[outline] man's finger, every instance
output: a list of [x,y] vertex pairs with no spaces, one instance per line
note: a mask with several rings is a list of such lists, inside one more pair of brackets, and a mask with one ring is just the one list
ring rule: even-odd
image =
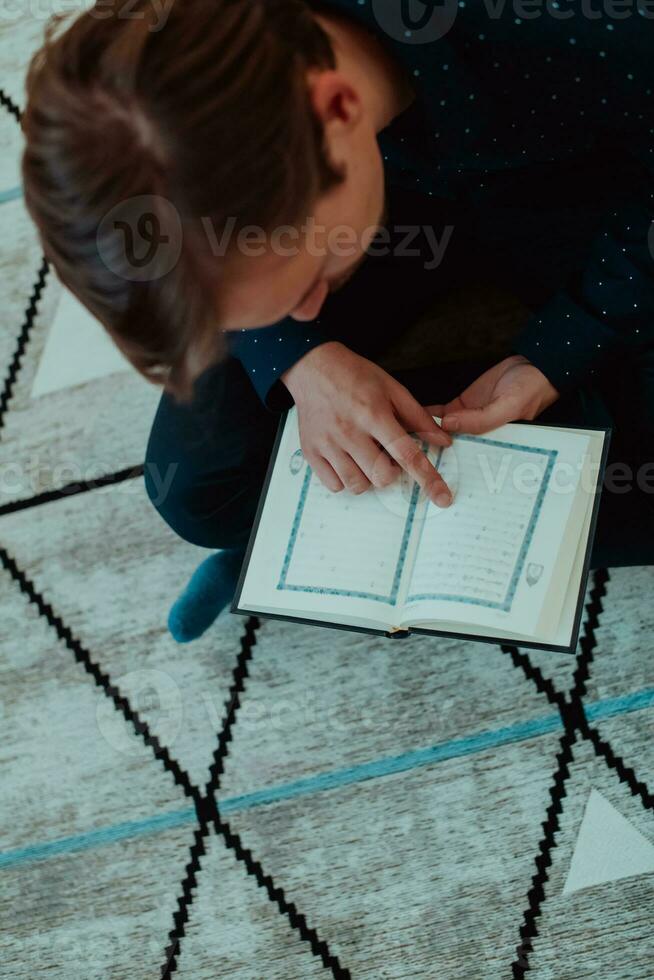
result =
[[338,492],[344,489],[343,484],[331,465],[327,460],[319,456],[313,456],[309,462],[314,471],[323,485],[333,492]]
[[458,408],[452,412],[448,410],[442,420],[443,428],[450,432],[458,433],[483,434],[517,418],[515,399],[505,396],[500,396],[481,408]]
[[369,480],[371,484],[378,488],[382,488],[394,483],[401,471],[395,462],[381,446],[370,436],[359,433],[358,438],[353,438],[345,448]]
[[346,489],[353,493],[358,494],[362,493],[370,487],[370,482],[365,474],[360,468],[352,457],[346,452],[339,450],[331,453],[329,461]]
[[435,421],[425,407],[420,405],[406,389],[398,385],[392,396],[393,403],[397,411],[399,420],[404,426],[406,430],[415,432],[431,445],[442,447],[451,445],[451,438]]
[[382,444],[389,454],[420,486],[432,502],[439,506],[448,506],[452,500],[452,495],[446,483],[427,457],[421,446],[420,442],[406,432],[396,420],[386,423],[383,427],[375,436]]
[[463,399],[465,392],[460,396],[459,396],[447,403],[443,404],[437,404],[424,407],[428,413],[439,417],[442,421],[446,415],[454,413],[465,408],[465,405]]

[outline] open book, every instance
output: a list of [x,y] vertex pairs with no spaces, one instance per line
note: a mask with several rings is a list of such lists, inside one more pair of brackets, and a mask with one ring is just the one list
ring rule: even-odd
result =
[[445,510],[432,504],[412,479],[403,473],[392,486],[355,495],[345,490],[335,494],[324,488],[303,457],[300,445],[296,408],[282,416],[258,510],[231,610],[396,636],[412,632],[448,635],[566,651],[575,649],[579,630],[592,540],[608,444],[608,431],[549,427],[532,424],[507,424],[484,436],[455,435],[452,447],[427,452],[454,493],[454,503]]

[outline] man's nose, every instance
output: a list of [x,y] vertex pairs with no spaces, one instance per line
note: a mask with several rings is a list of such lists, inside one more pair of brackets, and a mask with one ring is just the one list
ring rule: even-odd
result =
[[319,312],[328,294],[329,290],[328,283],[324,280],[320,280],[311,291],[301,302],[297,307],[290,312],[290,316],[299,321],[309,321],[315,319]]

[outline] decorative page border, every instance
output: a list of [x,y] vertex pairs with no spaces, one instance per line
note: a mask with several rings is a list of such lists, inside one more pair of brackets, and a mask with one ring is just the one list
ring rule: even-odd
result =
[[420,491],[419,485],[414,482],[390,594],[384,595],[368,592],[320,586],[307,586],[290,584],[286,579],[294,547],[296,542],[313,472],[308,464],[303,482],[298,503],[294,517],[291,532],[285,553],[277,589],[281,590],[344,596],[371,600],[393,605],[396,603],[410,536]]
[[[506,595],[502,602],[474,598],[448,593],[420,593],[407,596],[405,603],[427,600],[442,600],[480,606],[510,612],[526,557],[529,548],[558,453],[558,450],[546,450],[535,447],[470,435],[458,435],[455,440],[469,441],[477,443],[483,443],[497,447],[542,455],[547,457],[547,463],[542,477],[540,486],[535,498],[531,516],[527,526],[517,558]],[[424,521],[419,533],[421,538],[424,525]]]

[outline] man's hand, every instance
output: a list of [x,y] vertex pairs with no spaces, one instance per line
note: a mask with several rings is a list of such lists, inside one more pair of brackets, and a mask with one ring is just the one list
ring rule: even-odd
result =
[[505,359],[482,375],[459,396],[445,405],[434,405],[427,407],[426,411],[441,418],[443,428],[450,432],[482,434],[508,422],[519,420],[532,420],[557,400],[559,394],[543,373],[521,355],[515,355]]
[[297,405],[302,449],[305,457],[324,485],[336,493],[344,488],[358,494],[373,485],[380,488],[392,484],[403,468],[423,488],[430,500],[439,506],[448,506],[452,499],[450,491],[417,442],[409,433],[414,432],[432,446],[450,446],[451,438],[439,428],[427,410],[414,399],[408,390],[377,365],[353,352],[341,343],[334,341],[315,347],[281,376]]

